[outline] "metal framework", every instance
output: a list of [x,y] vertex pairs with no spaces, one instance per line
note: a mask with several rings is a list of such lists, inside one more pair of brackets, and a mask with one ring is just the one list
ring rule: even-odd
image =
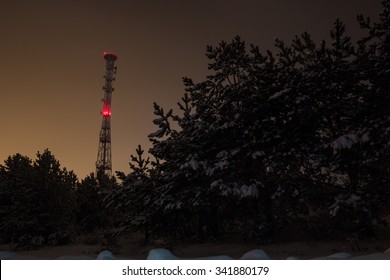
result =
[[115,81],[114,75],[116,74],[117,67],[114,66],[114,64],[117,59],[117,55],[108,52],[104,52],[104,58],[106,62],[105,84],[103,87],[104,93],[104,97],[102,100],[103,104],[103,108],[101,112],[102,116],[102,123],[99,138],[99,145],[97,158],[96,165],[96,172],[98,176],[104,174],[110,177],[112,176],[112,168],[111,145],[111,106],[112,92],[115,90],[112,86],[113,81]]

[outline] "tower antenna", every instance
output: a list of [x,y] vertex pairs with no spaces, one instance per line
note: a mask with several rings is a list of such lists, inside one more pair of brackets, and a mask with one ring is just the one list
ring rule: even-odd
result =
[[113,81],[115,81],[114,75],[115,75],[118,68],[114,66],[114,62],[118,59],[116,54],[108,52],[104,52],[104,58],[106,62],[105,84],[103,87],[104,93],[104,97],[102,100],[103,104],[103,108],[101,112],[102,116],[102,121],[100,133],[99,138],[99,145],[97,158],[96,165],[96,172],[98,176],[105,175],[112,177],[112,168],[111,145],[111,125],[110,121],[111,117],[111,106],[112,92],[115,90],[112,86]]

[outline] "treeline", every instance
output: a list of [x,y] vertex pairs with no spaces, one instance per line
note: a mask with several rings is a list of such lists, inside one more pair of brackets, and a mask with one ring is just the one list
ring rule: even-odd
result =
[[115,183],[107,178],[97,179],[93,173],[80,182],[73,172],[61,167],[59,162],[49,150],[45,150],[42,154],[38,152],[35,162],[25,156],[18,154],[8,157],[0,168],[0,242],[15,244],[15,247],[33,245],[37,246],[44,245],[60,245],[72,242],[77,235],[110,226],[110,213],[103,203],[105,192]]
[[0,232],[2,240],[18,242],[26,240],[42,243],[56,243],[67,242],[79,232],[112,226],[131,231],[143,231],[146,243],[153,238],[182,239],[192,241],[221,240],[228,234],[249,241],[267,242],[274,240],[344,237],[351,234],[371,235],[390,213],[390,117],[389,113],[390,53],[390,0],[385,0],[378,22],[372,23],[369,18],[358,16],[358,22],[366,34],[356,43],[352,42],[340,20],[336,21],[327,41],[316,44],[307,32],[295,37],[290,44],[276,39],[276,51],[261,52],[257,46],[247,47],[244,41],[237,37],[229,43],[221,42],[217,47],[207,46],[209,74],[205,81],[196,83],[188,78],[184,78],[185,92],[178,106],[178,114],[154,104],[155,124],[159,128],[148,136],[153,146],[149,151],[153,159],[146,158],[140,145],[131,157],[130,173],[116,172],[121,183],[116,183],[114,178],[96,178],[93,173],[79,183],[72,172],[61,168],[49,151],[39,154],[34,162],[21,155],[10,156],[0,168],[0,189],[4,195],[1,202],[2,210]]

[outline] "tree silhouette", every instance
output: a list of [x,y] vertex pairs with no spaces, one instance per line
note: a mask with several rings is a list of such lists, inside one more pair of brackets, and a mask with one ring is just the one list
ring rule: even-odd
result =
[[[168,217],[177,224],[176,232],[186,236],[197,235],[199,240],[218,237],[220,232],[241,231],[243,238],[263,240],[280,235],[287,227],[296,227],[303,235],[318,238],[343,235],[350,233],[369,234],[373,232],[374,225],[387,214],[389,191],[388,95],[389,51],[389,1],[385,0],[379,23],[373,24],[362,16],[357,17],[360,23],[370,33],[354,46],[343,23],[338,19],[334,23],[329,42],[323,41],[317,45],[307,32],[295,37],[290,45],[276,39],[276,51],[262,54],[257,46],[251,46],[248,51],[245,42],[237,37],[229,43],[221,42],[217,47],[207,46],[210,74],[205,81],[196,83],[188,78],[184,79],[185,93],[179,105],[180,115],[154,104],[156,131],[148,135],[153,145],[149,152],[159,161],[154,166],[153,178],[147,174],[142,180],[152,187],[148,193],[158,194],[150,204],[150,195],[136,194],[130,201],[147,199],[149,208],[159,209],[160,221]],[[127,180],[139,172],[139,168],[131,164],[132,174]]]
[[37,152],[37,159],[33,162],[28,158],[17,154],[7,159],[4,165],[0,165],[1,180],[1,188],[7,190],[10,199],[6,213],[5,218],[1,224],[2,232],[4,232],[4,239],[8,242],[24,245],[62,244],[70,242],[74,236],[73,217],[73,212],[75,207],[73,191],[76,188],[77,178],[73,172],[60,167],[59,163],[48,149],[41,153]]

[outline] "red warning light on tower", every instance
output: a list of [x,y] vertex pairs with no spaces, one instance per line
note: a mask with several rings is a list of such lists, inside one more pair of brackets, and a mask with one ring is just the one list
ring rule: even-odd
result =
[[104,117],[108,117],[111,116],[111,112],[109,108],[104,108],[101,113]]
[[109,101],[102,100],[103,104],[104,102],[103,109],[101,112],[101,114],[105,117],[109,117],[111,116],[110,103]]

